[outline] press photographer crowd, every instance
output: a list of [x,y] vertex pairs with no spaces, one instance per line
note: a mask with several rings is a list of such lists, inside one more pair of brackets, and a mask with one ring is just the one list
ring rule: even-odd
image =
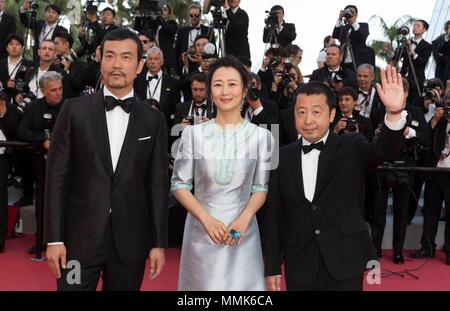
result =
[[[137,0],[135,20],[128,28],[137,35],[141,43],[144,66],[133,82],[134,95],[164,116],[164,137],[168,142],[169,172],[160,176],[171,177],[178,140],[187,127],[212,121],[217,115],[217,108],[210,95],[209,69],[224,56],[233,57],[245,68],[248,78],[247,93],[241,107],[241,118],[255,125],[277,130],[279,134],[275,139],[281,147],[290,145],[302,138],[294,117],[298,90],[309,82],[321,82],[332,90],[337,102],[334,120],[330,120],[330,131],[340,136],[362,134],[369,143],[381,138],[387,112],[376,86],[376,53],[367,43],[369,24],[358,19],[358,8],[352,4],[336,10],[337,21],[329,21],[331,31],[323,38],[324,46],[317,54],[317,68],[307,77],[300,71],[303,49],[292,43],[297,37],[296,25],[284,20],[285,13],[282,5],[273,5],[264,21],[252,20],[245,11],[245,0],[214,0],[191,4],[187,9],[188,25],[178,25],[170,4],[146,0]],[[59,24],[62,9],[54,4],[46,4],[44,19],[38,19],[37,10],[42,1],[25,0],[20,8],[19,21],[3,9],[5,1],[0,0],[0,141],[29,143],[27,148],[0,145],[0,253],[8,252],[8,220],[15,222],[8,210],[34,205],[36,197],[36,154],[45,154],[52,149],[53,129],[59,117],[69,118],[63,106],[69,100],[102,92],[106,82],[102,58],[108,57],[100,48],[104,38],[123,27],[116,25],[116,11],[108,6],[99,11],[101,1],[88,1],[84,4],[82,21],[76,36]],[[396,45],[385,44],[385,51],[389,56],[389,64],[401,73],[404,96],[403,110],[407,112],[400,152],[392,160],[382,164],[385,169],[374,167],[365,171],[365,177],[355,191],[362,215],[370,227],[373,249],[379,258],[383,257],[382,244],[385,229],[389,193],[393,198],[393,263],[403,264],[406,258],[435,258],[438,223],[444,219],[446,225],[444,251],[446,255],[446,264],[450,266],[450,172],[450,138],[450,20],[443,25],[443,32],[431,43],[424,39],[430,24],[422,19],[416,19],[412,24],[399,27]],[[171,194],[167,193],[169,225],[168,247],[181,247],[187,211]],[[264,28],[262,41],[267,45],[259,72],[253,72],[248,35],[250,20]],[[403,251],[407,229],[416,215],[423,215],[423,230],[420,249],[407,254]],[[12,186],[20,190],[20,198],[8,207],[8,191]],[[426,79],[425,68],[434,60],[436,64],[434,78]],[[264,206],[257,214],[260,232],[264,231]],[[442,171],[422,172],[401,168],[442,168]],[[213,15],[211,26],[201,22],[207,12]],[[17,23],[24,25],[25,33],[17,32]],[[36,253],[36,245],[30,245],[29,254]],[[423,194],[423,205],[418,202]],[[105,98],[106,111],[110,109]],[[335,161],[332,166],[343,165]],[[30,52],[25,54],[28,44]]]

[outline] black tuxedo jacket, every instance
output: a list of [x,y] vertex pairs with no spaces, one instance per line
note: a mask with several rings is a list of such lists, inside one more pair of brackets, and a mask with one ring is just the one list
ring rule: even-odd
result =
[[225,44],[226,54],[230,54],[237,57],[241,56],[245,56],[251,59],[248,37],[249,18],[247,12],[239,8],[234,14],[231,9],[226,11],[228,22],[225,34]]
[[111,219],[114,242],[120,258],[128,264],[146,260],[150,248],[167,247],[168,229],[168,205],[167,201],[168,185],[167,132],[163,116],[151,107],[144,104],[136,97],[130,113],[128,126],[116,170],[113,173],[104,104],[103,90],[90,95],[69,100],[63,106],[54,129],[52,141],[47,160],[45,203],[45,242],[61,241],[65,243],[69,259],[76,259],[83,263],[89,262],[101,243],[109,218]]
[[[184,118],[191,115],[191,111],[190,110],[193,103],[193,102],[194,101],[191,100],[184,102],[177,105],[174,120],[174,124],[180,124]],[[211,119],[215,118],[216,114],[216,110],[215,107],[210,100],[207,100],[206,105],[207,106],[206,117],[211,120]]]
[[[329,72],[326,66],[322,67],[322,68],[314,70],[311,76],[310,81],[327,82],[328,82],[329,78]],[[356,73],[353,71],[342,67],[342,71],[344,75],[343,79],[344,85],[345,86],[353,87],[357,89],[356,86],[357,85],[356,80]]]
[[[415,60],[411,57],[417,77],[420,89],[422,89],[425,78],[425,69],[428,62],[432,53],[432,45],[423,39],[422,39],[416,48],[415,52],[418,56]],[[400,73],[404,76],[408,74],[407,78],[410,84],[410,88],[416,89],[412,71],[409,62],[408,57],[406,53],[407,48],[404,49],[403,56],[403,64]]]
[[424,165],[431,167],[436,167],[442,152],[445,147],[447,136],[447,125],[448,123],[446,119],[442,118],[435,127],[432,131],[432,144],[430,149],[426,156]]
[[[334,27],[332,35],[334,39],[340,39],[341,45],[347,42],[351,44],[351,45],[355,59],[356,65],[357,68],[361,64],[367,63],[370,64],[375,65],[375,57],[374,53],[366,44],[367,37],[369,36],[369,25],[366,23],[359,23],[360,27],[358,31],[352,30],[347,40],[346,36],[351,26]],[[344,55],[346,52],[344,50]]]
[[16,33],[16,22],[15,17],[4,12],[3,13],[2,18],[0,24],[0,59],[6,57],[7,55],[5,43],[6,43],[5,40],[8,35],[12,33]]
[[[19,15],[21,23],[22,23],[24,27],[29,27],[29,29],[35,29],[36,31],[34,35],[35,42],[39,42],[39,37],[41,32],[45,25],[45,21],[43,20],[38,20],[34,22],[30,22],[29,18],[27,13],[20,13]],[[54,40],[57,33],[61,33],[63,32],[68,33],[68,31],[66,28],[59,25],[56,25],[51,38],[45,38],[48,39]]]
[[[8,59],[7,57],[0,60],[0,81],[5,89],[7,89],[8,93],[13,96],[17,93],[15,89],[8,89],[7,87],[7,83],[9,80],[10,74],[9,76],[8,63]],[[20,66],[19,64],[16,75],[16,80],[18,79],[20,75],[18,70],[23,64],[27,69],[28,72],[28,68],[32,67],[35,64],[31,61],[27,60],[24,57]],[[24,75],[23,79],[26,78]],[[26,72],[26,70],[24,74],[25,76]]]
[[[252,123],[258,126],[263,125],[267,125],[267,129],[271,131],[271,125],[278,124],[279,118],[279,111],[277,103],[273,101],[266,99],[260,99],[263,109],[258,115],[252,117],[251,122]],[[246,113],[250,103],[244,103],[241,113],[242,117],[245,117],[245,113]]]
[[[296,24],[283,22],[283,28],[281,32],[277,34],[277,39],[278,43],[280,46],[285,47],[293,42],[296,38],[296,32],[295,25]],[[265,26],[263,34],[263,42],[268,44],[269,40],[269,32],[267,28]]]
[[280,146],[287,145],[294,142],[298,140],[298,132],[296,128],[294,111],[293,107],[288,109],[280,110],[279,117],[280,139]]
[[305,196],[302,175],[302,155],[301,151],[302,139],[281,148],[278,167],[271,172],[268,197],[266,205],[265,250],[265,276],[281,275],[281,244],[285,249],[285,267],[287,288],[313,284],[317,281],[318,259],[321,255],[329,272],[336,281],[361,276],[366,267],[367,262],[376,258],[370,236],[361,211],[360,196],[355,195],[355,189],[359,189],[364,180],[366,168],[369,164],[377,164],[397,155],[404,131],[392,131],[384,126],[377,142],[370,143],[359,133],[338,136],[331,131],[319,158],[317,180],[313,202],[308,201]]
[[[175,57],[179,67],[178,68],[180,71],[183,66],[181,55],[188,50],[189,38],[191,28],[190,26],[186,26],[178,29],[176,42],[175,43]],[[209,41],[214,43],[215,41],[214,29],[208,26],[204,25],[200,25],[200,35],[204,35],[210,38]]]
[[447,58],[446,54],[449,54],[444,51],[445,45],[445,34],[442,34],[432,41],[432,54],[436,62],[435,77],[439,78],[443,81],[445,81],[445,73],[447,65]]
[[[159,104],[160,104],[161,112],[163,112],[166,118],[168,127],[169,127],[173,124],[173,120],[176,110],[176,106],[180,101],[180,94],[179,85],[178,81],[174,79],[168,75],[163,73],[161,84],[161,94]],[[146,66],[134,81],[134,88],[136,92],[138,97],[142,100],[147,99],[147,88],[148,84],[146,78],[148,71]]]

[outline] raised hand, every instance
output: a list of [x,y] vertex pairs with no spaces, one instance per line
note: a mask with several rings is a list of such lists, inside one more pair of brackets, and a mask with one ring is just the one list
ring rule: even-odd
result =
[[386,108],[387,114],[399,114],[403,110],[405,103],[405,96],[403,86],[402,76],[396,71],[395,67],[387,66],[386,70],[381,69],[381,84],[377,83],[377,91],[382,101]]

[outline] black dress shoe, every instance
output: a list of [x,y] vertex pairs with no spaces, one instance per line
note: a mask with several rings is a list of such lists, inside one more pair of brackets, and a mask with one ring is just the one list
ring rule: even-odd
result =
[[[28,254],[36,254],[36,245],[33,245],[32,247],[27,250]],[[45,251],[46,249],[46,245],[43,245],[41,249],[41,251]]]
[[378,258],[382,258],[382,251],[383,250],[379,249],[377,251],[376,249],[376,254]]
[[393,262],[396,264],[402,264],[404,263],[404,259],[403,255],[401,251],[395,251],[394,254],[393,258]]
[[423,247],[417,251],[410,254],[409,257],[414,259],[423,258],[435,258],[435,249],[433,248],[429,248]]

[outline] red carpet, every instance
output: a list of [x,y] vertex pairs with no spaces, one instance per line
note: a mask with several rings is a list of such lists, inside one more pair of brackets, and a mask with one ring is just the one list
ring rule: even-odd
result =
[[[34,236],[25,236],[6,241],[6,252],[0,255],[0,291],[33,291],[37,290],[46,291],[51,291],[56,289],[56,283],[49,271],[46,262],[30,262],[31,256],[26,253],[27,249],[34,244]],[[442,252],[438,252],[437,258],[428,261],[419,271],[413,272],[420,279],[417,280],[410,277],[404,277],[392,276],[388,278],[382,277],[380,285],[369,285],[365,282],[365,290],[372,291],[416,291],[420,290],[431,291],[450,291],[450,266],[445,265],[445,256]],[[151,281],[146,278],[143,283],[142,290],[157,290],[161,291],[172,290],[176,290],[178,278],[178,269],[180,250],[176,249],[169,249],[166,253],[166,265],[162,275],[155,280]],[[385,258],[381,261],[382,269],[387,269],[393,271],[401,271],[407,269],[412,270],[422,265],[426,260],[407,260],[404,265],[394,265],[391,260],[392,252],[384,251]],[[147,266],[146,276],[148,276],[148,264]],[[405,256],[410,252],[405,251]]]

